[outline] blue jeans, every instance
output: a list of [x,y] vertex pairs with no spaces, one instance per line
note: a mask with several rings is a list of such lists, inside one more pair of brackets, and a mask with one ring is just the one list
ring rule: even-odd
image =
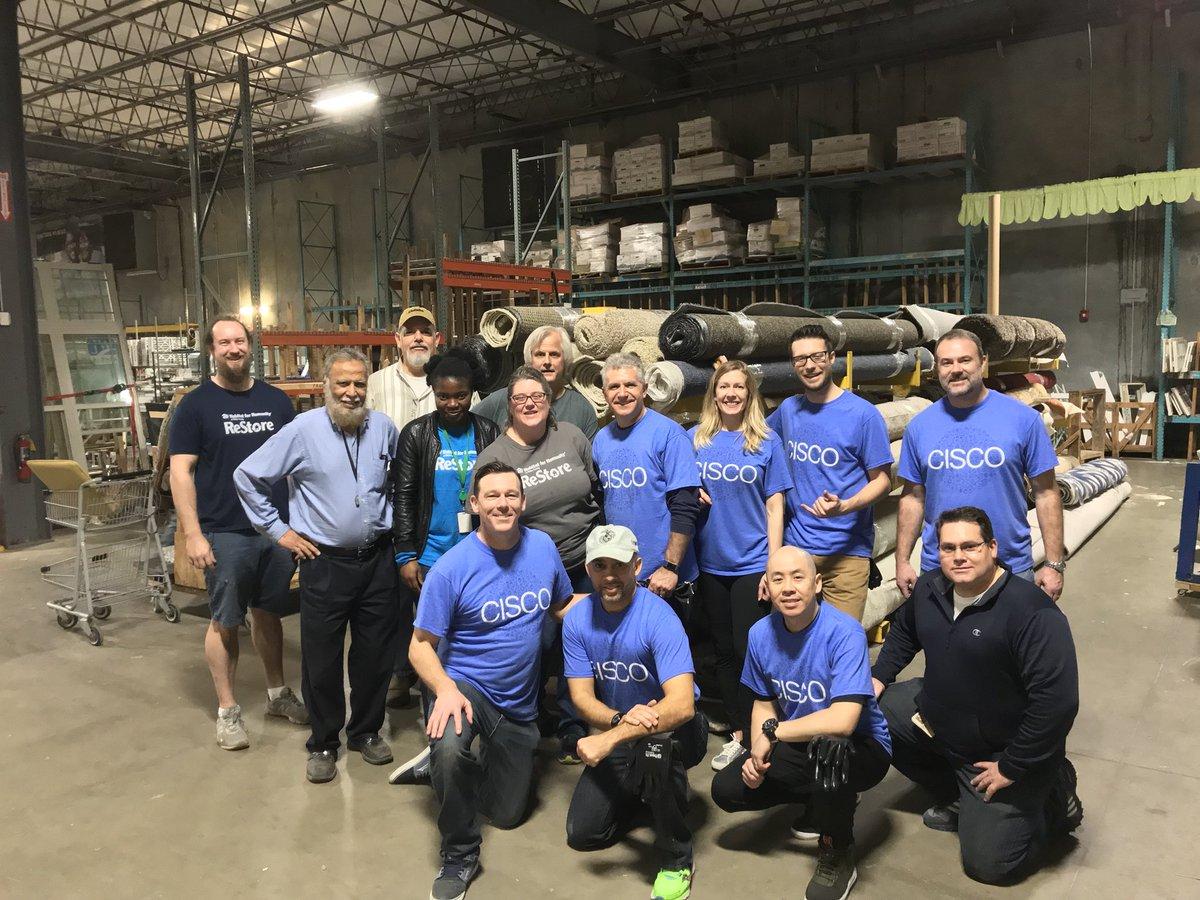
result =
[[233,532],[205,532],[217,565],[204,571],[212,621],[226,628],[235,628],[244,623],[248,607],[258,608],[279,615],[286,609],[291,579],[296,567],[291,553],[263,535],[257,533]]

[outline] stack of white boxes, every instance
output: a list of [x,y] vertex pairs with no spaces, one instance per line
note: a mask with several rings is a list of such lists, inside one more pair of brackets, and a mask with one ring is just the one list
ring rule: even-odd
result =
[[744,177],[749,173],[750,165],[746,159],[729,151],[724,129],[718,119],[708,116],[679,123],[679,139],[672,180],[673,186],[682,187],[725,182]]
[[897,130],[897,161],[903,163],[950,157],[961,157],[966,155],[966,122],[960,118],[952,117],[932,121],[899,126]]
[[535,241],[526,253],[523,264],[529,266],[550,268],[555,266],[557,253],[555,247],[551,242],[543,241]]
[[826,138],[814,139],[812,143],[812,154],[809,164],[809,172],[813,174],[874,170],[884,168],[884,143],[874,134],[861,133]]
[[746,255],[746,232],[741,223],[731,218],[719,207],[713,204],[700,204],[687,207],[682,222],[676,227],[675,244],[676,258],[680,264],[700,264],[723,261],[743,261]]
[[619,235],[619,222],[609,221],[597,225],[587,226],[572,226],[572,252],[573,260],[572,271],[578,274],[615,274]]
[[[776,215],[773,219],[752,223],[747,227],[748,249],[749,256],[756,258],[800,255],[803,251],[803,224],[804,210],[803,197],[779,197],[776,201]],[[827,236],[826,227],[820,219],[814,216],[809,223],[809,244],[811,253],[822,257],[827,249]]]
[[710,151],[728,149],[728,143],[722,123],[711,115],[692,120],[683,121],[678,124],[678,142],[677,153],[681,156],[689,156]]
[[471,248],[471,258],[476,261],[510,263],[514,261],[515,246],[513,240],[497,240],[495,241],[472,243]]
[[569,151],[570,178],[569,191],[571,200],[605,199],[613,194],[613,185],[610,160],[606,152],[604,143],[594,143],[570,144]]
[[803,173],[806,161],[804,156],[797,153],[790,143],[777,143],[769,145],[768,155],[754,159],[753,172],[755,176],[779,177],[793,175],[799,175]]
[[654,193],[661,194],[666,191],[666,163],[667,153],[664,139],[656,134],[640,138],[627,147],[615,151],[613,155],[613,169],[615,193],[620,195]]
[[627,272],[653,270],[660,270],[666,267],[668,260],[667,235],[667,224],[662,222],[652,222],[629,225],[621,227],[619,253],[616,263],[618,272]]

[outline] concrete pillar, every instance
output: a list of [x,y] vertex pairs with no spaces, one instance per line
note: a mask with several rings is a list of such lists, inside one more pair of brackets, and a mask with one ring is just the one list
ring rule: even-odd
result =
[[0,301],[5,315],[0,316],[0,383],[6,386],[0,401],[0,545],[9,548],[49,538],[50,529],[44,518],[41,488],[37,482],[22,483],[17,480],[13,446],[18,436],[27,432],[42,454],[46,446],[43,419],[34,282],[24,150],[16,3],[0,3],[0,120],[4,125],[0,130]]

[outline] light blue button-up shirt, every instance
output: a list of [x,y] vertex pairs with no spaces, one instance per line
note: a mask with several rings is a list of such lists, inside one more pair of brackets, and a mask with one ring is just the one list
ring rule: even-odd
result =
[[[234,482],[242,505],[253,527],[276,542],[290,528],[319,544],[349,548],[367,546],[392,526],[389,474],[400,436],[392,422],[382,413],[370,411],[356,435],[345,433],[334,425],[324,406],[298,415],[243,462],[234,473]],[[271,502],[271,486],[290,475],[290,525],[282,521]],[[354,458],[357,446],[356,479],[350,461]]]

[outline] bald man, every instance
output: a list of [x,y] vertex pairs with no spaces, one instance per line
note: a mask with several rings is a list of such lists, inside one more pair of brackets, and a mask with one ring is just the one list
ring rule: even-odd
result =
[[816,601],[822,585],[812,555],[801,549],[786,545],[769,556],[765,581],[774,611],[751,628],[741,681],[755,696],[751,717],[750,751],[716,775],[711,786],[714,802],[727,812],[762,810],[786,803],[803,804],[806,810],[792,827],[796,838],[819,840],[817,868],[806,889],[806,900],[843,900],[857,881],[853,834],[856,794],[877,785],[887,773],[892,748],[885,720],[874,698],[865,636],[859,621],[829,604]]

